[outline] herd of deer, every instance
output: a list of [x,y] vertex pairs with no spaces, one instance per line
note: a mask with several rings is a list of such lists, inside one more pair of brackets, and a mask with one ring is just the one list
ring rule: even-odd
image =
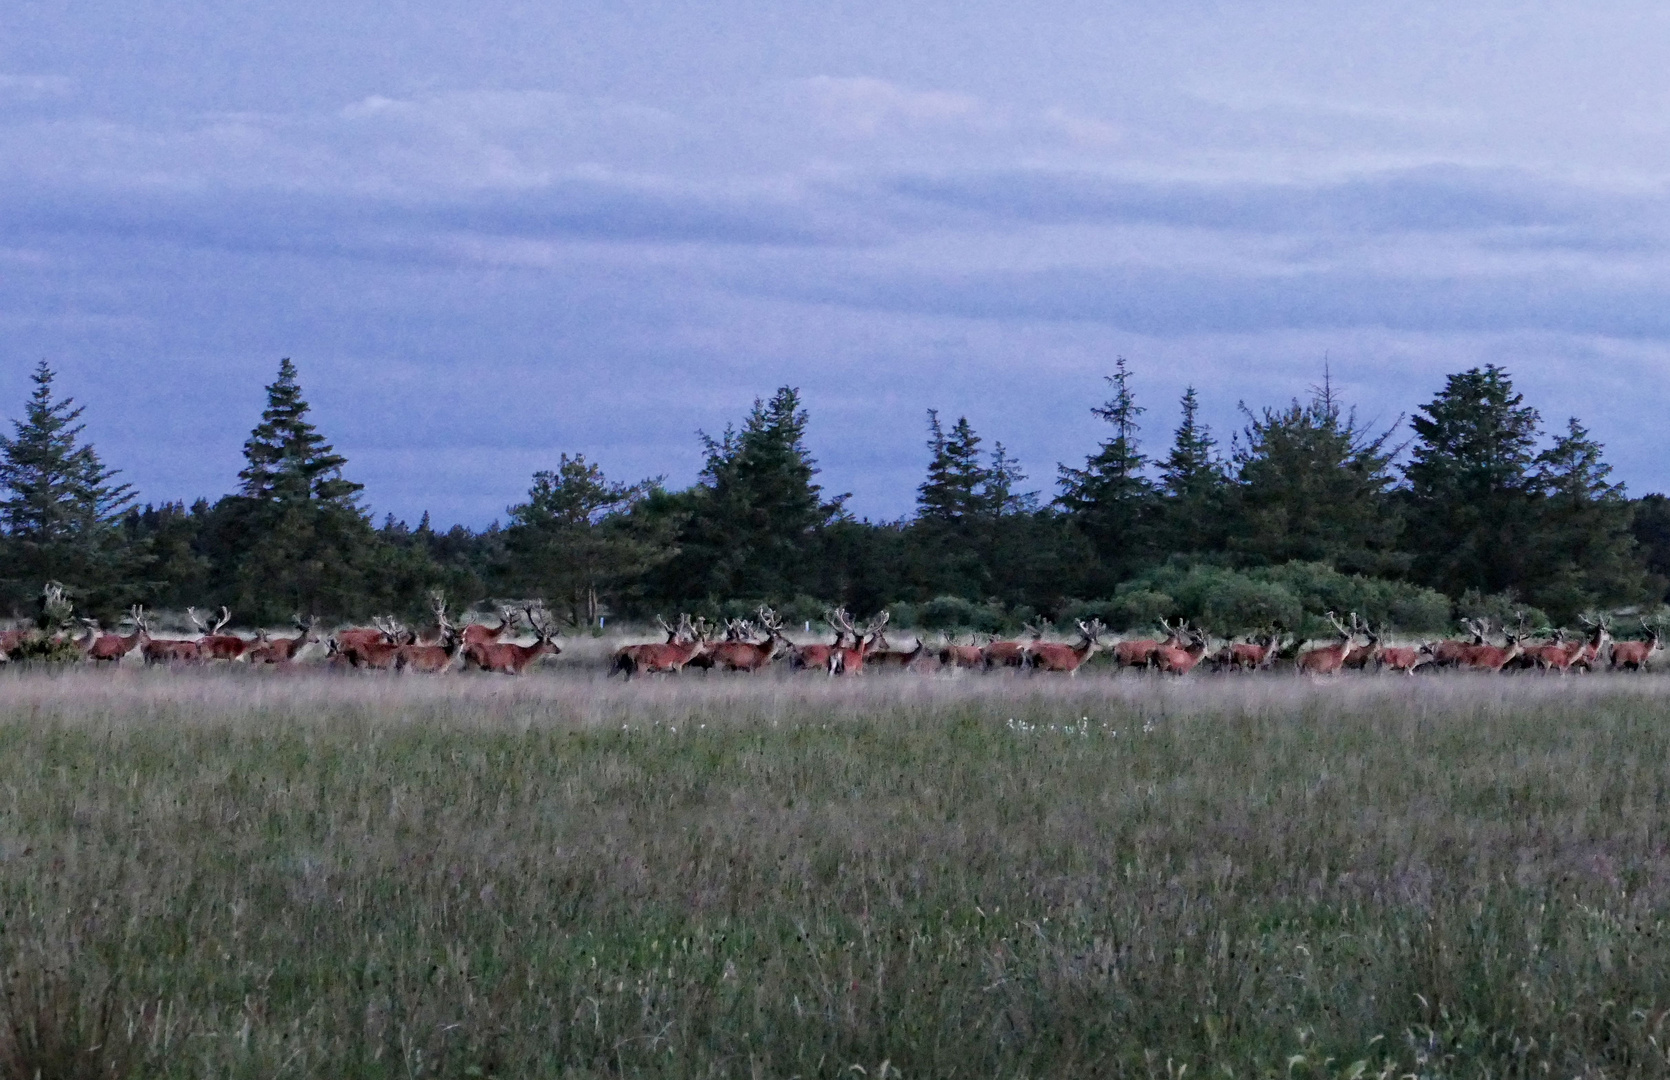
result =
[[[309,645],[324,642],[326,662],[335,667],[440,673],[461,661],[463,668],[506,674],[521,674],[540,656],[560,654],[551,622],[536,605],[501,609],[498,626],[475,623],[459,626],[447,619],[445,598],[433,593],[431,600],[435,623],[421,630],[408,629],[393,619],[374,619],[372,628],[351,628],[323,637],[314,618],[295,617],[295,636],[275,636],[261,629],[252,637],[225,632],[232,613],[224,606],[212,623],[193,608],[186,609],[196,638],[154,637],[144,607],[135,605],[128,613],[132,634],[103,632],[95,620],[81,618],[81,634],[67,637],[87,661],[114,664],[137,651],[147,665],[182,665],[224,661],[263,665],[291,665]],[[28,630],[0,631],[0,658],[10,659],[19,651]],[[502,640],[518,632],[518,616],[524,616],[536,639],[527,646]]]
[[[1197,626],[1160,620],[1165,638],[1122,640],[1104,646],[1116,667],[1185,675],[1205,662],[1215,671],[1264,671],[1286,666],[1302,674],[1321,676],[1372,669],[1410,674],[1424,668],[1496,672],[1529,669],[1564,673],[1576,669],[1646,670],[1661,646],[1659,629],[1642,619],[1645,641],[1612,641],[1608,620],[1584,621],[1588,631],[1569,641],[1563,630],[1552,630],[1548,641],[1531,642],[1523,624],[1500,645],[1492,645],[1489,621],[1464,621],[1472,640],[1439,641],[1415,646],[1383,645],[1381,632],[1351,613],[1348,626],[1330,611],[1327,615],[1338,640],[1308,649],[1278,628],[1211,651],[1211,635]],[[885,637],[886,613],[859,628],[844,609],[825,614],[835,636],[833,643],[797,645],[785,638],[779,618],[768,608],[760,608],[757,620],[729,620],[719,627],[683,616],[676,626],[657,619],[667,638],[663,642],[623,646],[614,653],[611,674],[670,673],[690,668],[755,672],[784,657],[792,669],[851,675],[869,668],[935,669],[1017,669],[1074,674],[1104,645],[1101,621],[1077,622],[1078,640],[1072,644],[1044,640],[1045,627],[1028,625],[1028,640],[990,640],[983,644],[958,645],[947,639],[935,647],[919,636],[913,649],[892,649]]]
[[[885,638],[886,611],[859,627],[844,608],[825,612],[835,640],[828,643],[796,644],[787,638],[779,616],[762,606],[754,619],[730,619],[719,625],[682,615],[675,626],[658,617],[665,641],[621,646],[611,657],[610,675],[673,673],[688,669],[758,672],[782,658],[793,669],[851,676],[868,669],[1012,669],[1073,674],[1104,647],[1116,667],[1185,675],[1205,662],[1212,670],[1250,672],[1289,667],[1303,674],[1322,676],[1369,669],[1413,674],[1419,669],[1453,669],[1492,672],[1533,669],[1563,673],[1576,669],[1646,670],[1662,646],[1658,627],[1641,619],[1645,640],[1613,641],[1608,619],[1584,620],[1586,631],[1570,639],[1558,628],[1541,641],[1532,641],[1522,618],[1514,633],[1501,628],[1503,645],[1493,644],[1489,621],[1463,621],[1471,638],[1400,647],[1383,644],[1381,631],[1351,613],[1347,624],[1328,611],[1337,639],[1309,649],[1278,627],[1212,651],[1210,634],[1197,626],[1160,620],[1165,637],[1102,642],[1106,629],[1099,620],[1077,621],[1078,639],[1072,643],[1045,641],[1045,626],[1028,624],[1026,639],[959,645],[947,638],[933,646],[919,635],[913,649],[894,649]],[[459,626],[448,618],[444,595],[431,594],[433,624],[415,631],[390,618],[323,636],[315,619],[295,618],[295,636],[273,636],[261,629],[252,637],[226,632],[232,613],[224,606],[212,621],[188,607],[196,638],[153,637],[143,606],[130,609],[131,634],[104,632],[94,620],[81,619],[82,634],[66,637],[88,662],[116,664],[137,650],[146,664],[184,665],[222,661],[264,665],[292,665],[307,646],[323,642],[327,664],[344,668],[442,673],[455,667],[519,676],[541,657],[560,654],[552,624],[539,605],[500,608],[497,626],[474,622]],[[17,655],[27,630],[0,631],[0,659]],[[524,618],[535,639],[531,645],[512,642]]]

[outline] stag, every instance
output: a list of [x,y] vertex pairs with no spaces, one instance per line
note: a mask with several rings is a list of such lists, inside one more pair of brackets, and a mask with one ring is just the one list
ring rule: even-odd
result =
[[187,616],[202,635],[198,643],[202,658],[206,660],[222,660],[233,661],[242,658],[251,643],[237,634],[226,634],[220,633],[232,619],[229,608],[223,606],[213,627],[207,627],[194,608],[187,608]]
[[338,633],[329,643],[332,663],[344,661],[356,669],[389,670],[395,667],[401,647],[413,643],[409,636],[391,616],[385,619],[372,618],[373,629],[355,629]]
[[1656,624],[1650,624],[1643,617],[1640,624],[1649,637],[1644,641],[1621,641],[1613,643],[1609,663],[1609,670],[1647,671],[1654,654],[1662,649],[1660,627]]
[[252,664],[290,664],[306,646],[319,640],[317,629],[317,616],[310,617],[305,623],[298,612],[292,618],[298,632],[295,637],[274,638],[260,630],[258,642],[246,653],[246,661]]
[[412,670],[423,673],[442,673],[448,670],[463,645],[462,631],[447,619],[444,594],[436,592],[431,594],[431,606],[435,621],[437,642],[432,644],[414,641],[396,646],[394,665],[396,671]]
[[845,632],[854,642],[852,646],[837,647],[832,651],[828,669],[830,674],[858,675],[862,673],[866,659],[881,638],[882,629],[889,620],[891,614],[885,611],[865,624],[862,630],[855,628],[851,620],[851,615],[844,609],[837,609],[833,614],[837,627]]
[[111,633],[100,635],[93,643],[87,654],[88,658],[95,662],[107,662],[118,664],[126,656],[149,640],[149,630],[142,605],[134,605],[129,611],[129,619],[134,626],[134,633],[127,636]]
[[987,670],[997,667],[1023,668],[1029,665],[1031,651],[1043,638],[1045,631],[1044,622],[1023,624],[1023,630],[1032,637],[1029,642],[992,640],[982,650],[982,659]]
[[831,669],[835,653],[845,645],[846,636],[837,623],[834,612],[826,609],[825,620],[835,632],[834,640],[831,644],[815,643],[793,647],[791,654],[791,667],[797,670],[820,670],[828,673]]
[[[1497,674],[1524,650],[1520,635],[1507,633],[1504,628],[1505,646],[1495,646],[1485,642],[1464,647],[1456,661],[1457,668]],[[1489,622],[1486,620],[1471,626],[1477,638],[1486,638],[1489,632]]]
[[697,633],[688,616],[681,615],[678,627],[669,626],[662,617],[657,616],[657,622],[667,635],[666,642],[624,646],[617,650],[614,656],[610,673],[621,671],[627,680],[635,673],[677,673],[705,650],[706,644]]
[[885,637],[879,639],[883,648],[866,656],[865,662],[873,667],[910,669],[924,659],[935,655],[935,650],[930,649],[923,638],[919,635],[914,650],[907,651],[888,647]]
[[465,646],[480,644],[491,644],[500,642],[506,633],[515,634],[517,613],[513,607],[505,606],[500,609],[500,623],[496,628],[479,623],[470,623],[463,628],[462,637]]
[[727,671],[755,672],[771,663],[786,646],[781,620],[772,609],[762,606],[758,612],[759,625],[767,633],[764,642],[753,642],[753,625],[745,620],[732,620],[727,623],[726,640],[710,645],[705,654],[715,665]]
[[[1162,643],[1156,651],[1153,663],[1160,671],[1179,676],[1186,675],[1195,668],[1208,650],[1208,635],[1199,628],[1190,629],[1185,622],[1179,624],[1180,636],[1177,644]],[[1189,640],[1189,644],[1183,645],[1180,640],[1185,635]]]
[[483,671],[520,676],[538,658],[545,655],[557,656],[562,650],[554,641],[556,630],[547,617],[542,617],[542,610],[530,605],[522,609],[536,637],[534,644],[496,643],[477,644],[466,647],[464,665],[467,670],[473,667]]
[[1334,644],[1309,650],[1301,654],[1298,659],[1298,669],[1301,673],[1317,675],[1333,675],[1343,669],[1345,662],[1350,656],[1355,646],[1353,632],[1341,623],[1332,610],[1325,614],[1338,633],[1340,640]]
[[948,636],[944,636],[937,655],[941,667],[966,668],[981,668],[985,666],[984,649],[977,644],[956,645]]
[[1105,629],[1099,619],[1094,619],[1088,624],[1081,620],[1075,621],[1082,639],[1075,645],[1041,641],[1034,642],[1027,650],[1030,665],[1034,671],[1064,673],[1074,677],[1081,666],[1091,657],[1100,645],[1100,636]]
[[1366,620],[1359,622],[1355,612],[1351,616],[1353,630],[1362,633],[1367,639],[1367,645],[1355,647],[1343,662],[1342,668],[1346,670],[1365,671],[1371,663],[1377,665],[1383,650],[1380,635],[1375,632]]
[[1165,619],[1160,619],[1160,626],[1168,633],[1164,641],[1151,639],[1136,639],[1118,642],[1112,647],[1111,654],[1116,665],[1121,668],[1133,668],[1150,669],[1156,667],[1158,651],[1164,646],[1181,646],[1182,636],[1180,629],[1173,628]]
[[1233,671],[1254,671],[1267,670],[1278,656],[1283,635],[1280,626],[1275,626],[1267,633],[1254,636],[1246,642],[1226,645],[1215,657],[1215,662],[1220,669],[1226,668]]

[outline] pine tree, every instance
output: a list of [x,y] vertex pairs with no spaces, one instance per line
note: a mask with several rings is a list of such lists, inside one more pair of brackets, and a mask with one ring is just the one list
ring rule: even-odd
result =
[[56,399],[53,388],[55,373],[43,360],[32,375],[35,389],[25,407],[24,419],[13,421],[13,435],[0,437],[0,524],[6,535],[11,591],[33,596],[47,580],[62,581],[84,597],[82,606],[97,609],[107,605],[89,595],[115,585],[122,572],[121,534],[116,525],[134,496],[129,485],[112,483],[118,471],[104,467],[93,446],[80,440],[86,426],[77,422],[84,411],[69,398]]
[[1150,545],[1147,535],[1155,491],[1145,472],[1148,462],[1137,446],[1138,419],[1144,410],[1134,402],[1126,359],[1117,359],[1115,374],[1106,377],[1113,389],[1113,396],[1091,412],[1114,427],[1112,437],[1104,441],[1082,470],[1060,465],[1059,470],[1061,492],[1055,503],[1071,516],[1090,541],[1102,565],[1094,586],[1108,591],[1146,559]]
[[311,408],[302,397],[296,367],[288,357],[281,360],[277,381],[266,387],[268,400],[260,421],[243,447],[247,465],[240,472],[241,494],[249,499],[282,503],[311,500],[357,509],[356,497],[364,486],[344,479],[341,471],[347,460],[335,452],[306,417]]
[[1345,572],[1384,574],[1398,571],[1404,561],[1396,549],[1400,524],[1389,494],[1395,479],[1390,468],[1398,448],[1389,445],[1396,424],[1377,435],[1359,424],[1354,410],[1345,411],[1326,374],[1323,386],[1313,388],[1309,402],[1294,400],[1284,409],[1265,408],[1259,416],[1241,406],[1249,421],[1231,456],[1236,475],[1229,547],[1257,561],[1275,565],[1296,560],[1326,563]]
[[1199,403],[1195,388],[1187,387],[1181,401],[1181,421],[1175,432],[1172,449],[1162,465],[1159,486],[1163,496],[1162,511],[1164,546],[1170,552],[1214,552],[1221,549],[1225,541],[1225,499],[1228,483],[1223,462],[1218,454],[1216,441],[1198,418]]
[[1425,583],[1456,597],[1473,588],[1485,594],[1523,588],[1531,573],[1538,516],[1535,464],[1540,417],[1514,389],[1508,372],[1494,364],[1449,376],[1443,390],[1412,419],[1416,442],[1405,475],[1409,483],[1410,522],[1409,543],[1416,556],[1416,574]]
[[989,512],[1002,516],[1032,513],[1038,509],[1038,493],[1034,491],[1019,491],[1019,487],[1027,478],[1018,460],[1010,455],[1002,442],[995,444],[986,473],[984,488],[985,502]]

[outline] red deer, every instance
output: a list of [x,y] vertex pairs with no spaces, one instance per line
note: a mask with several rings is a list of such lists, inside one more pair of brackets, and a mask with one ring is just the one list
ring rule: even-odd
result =
[[865,662],[872,666],[884,668],[897,668],[906,670],[935,655],[935,651],[929,648],[919,634],[915,649],[908,651],[890,648],[884,636],[879,640],[883,648],[866,656]]
[[1026,667],[1029,663],[1029,654],[1032,647],[1043,638],[1045,628],[1042,622],[1036,625],[1030,623],[1024,624],[1023,630],[1031,635],[1031,642],[993,640],[982,649],[983,665],[989,670],[994,667]]
[[95,662],[119,663],[124,657],[150,638],[142,606],[136,605],[130,609],[129,616],[134,625],[134,633],[125,637],[115,633],[103,634],[95,640],[87,654],[89,659]]
[[1378,662],[1381,671],[1388,670],[1413,675],[1417,668],[1431,661],[1430,647],[1424,645],[1419,647],[1385,647],[1380,650]]
[[1181,623],[1180,628],[1189,638],[1189,645],[1162,643],[1155,653],[1154,664],[1159,670],[1178,676],[1186,675],[1200,662],[1208,648],[1208,635],[1198,628],[1189,631],[1186,623]]
[[148,636],[141,647],[141,654],[147,666],[158,664],[195,663],[203,657],[197,640],[163,639]]
[[976,644],[956,645],[948,638],[938,651],[938,659],[942,667],[967,668],[985,668],[984,648]]
[[372,619],[374,630],[355,629],[338,633],[330,642],[332,661],[345,661],[355,669],[390,670],[395,666],[401,646],[413,643],[410,635],[402,630],[397,622],[390,619]]
[[833,614],[839,628],[852,638],[854,645],[835,648],[831,654],[829,670],[831,675],[842,674],[853,676],[861,674],[867,657],[880,639],[882,629],[889,620],[891,614],[885,611],[865,624],[862,631],[853,626],[850,614],[843,609],[837,609]]
[[236,634],[220,633],[231,620],[229,608],[222,606],[218,620],[212,628],[207,628],[193,607],[187,609],[187,616],[203,635],[198,642],[201,657],[206,660],[224,660],[233,661],[242,658],[251,643]]
[[[1462,669],[1480,671],[1496,674],[1524,650],[1519,636],[1504,631],[1505,646],[1499,647],[1487,643],[1465,646],[1455,665]],[[1488,621],[1484,621],[1475,631],[1476,635],[1482,637],[1489,631]]]
[[1340,641],[1334,644],[1309,650],[1301,654],[1298,659],[1298,670],[1303,674],[1330,675],[1340,672],[1355,647],[1352,631],[1340,623],[1334,612],[1330,611],[1325,614],[1340,635]]
[[1370,664],[1377,664],[1382,651],[1381,637],[1373,631],[1369,623],[1365,621],[1359,623],[1354,612],[1352,618],[1352,630],[1363,633],[1367,639],[1367,644],[1355,648],[1343,662],[1343,668],[1347,670],[1365,671]]
[[1079,619],[1077,625],[1082,639],[1076,646],[1053,642],[1037,641],[1027,648],[1030,665],[1034,671],[1061,673],[1076,676],[1077,671],[1094,653],[1100,645],[1100,636],[1105,628],[1099,620],[1093,620],[1087,624]]
[[1646,641],[1621,641],[1613,643],[1609,664],[1609,670],[1647,671],[1653,655],[1663,647],[1660,638],[1661,632],[1658,624],[1650,624],[1643,618],[1640,623],[1649,636]]
[[1485,645],[1484,628],[1470,620],[1462,620],[1463,627],[1473,636],[1471,642],[1452,639],[1431,643],[1426,647],[1431,657],[1430,664],[1437,668],[1457,667],[1468,648]]
[[844,646],[846,634],[837,626],[833,611],[825,610],[825,620],[835,631],[835,638],[832,644],[814,643],[795,647],[791,653],[791,667],[797,670],[807,670],[830,671],[834,653]]
[[293,620],[299,632],[294,638],[273,638],[261,632],[259,641],[245,655],[250,664],[287,664],[293,662],[298,654],[309,644],[320,640],[316,629],[317,617],[313,617],[304,623],[298,612]]
[[770,608],[760,607],[758,614],[760,626],[766,633],[765,641],[757,643],[751,640],[753,627],[748,621],[732,620],[727,627],[727,640],[712,644],[706,651],[706,656],[724,670],[753,673],[770,664],[786,646],[781,620]]
[[496,628],[478,623],[470,623],[463,628],[463,641],[465,645],[499,643],[506,633],[514,634],[516,626],[516,612],[511,607],[501,607],[500,612],[500,623]]
[[1602,615],[1598,621],[1591,621],[1583,616],[1579,616],[1580,620],[1592,629],[1588,639],[1571,647],[1572,654],[1571,667],[1578,667],[1591,672],[1596,662],[1611,641],[1610,624],[1606,616]]
[[435,620],[436,643],[422,643],[416,640],[399,645],[395,653],[394,666],[396,671],[412,670],[424,673],[439,673],[447,671],[462,647],[462,632],[447,619],[444,594],[437,591],[431,594],[431,605]]
[[1267,670],[1279,654],[1282,631],[1277,627],[1267,634],[1256,636],[1248,642],[1230,644],[1220,651],[1215,659],[1218,667],[1238,671],[1252,671]]
[[1160,624],[1167,632],[1167,637],[1162,641],[1151,639],[1135,639],[1116,643],[1112,646],[1111,653],[1116,666],[1123,668],[1130,667],[1149,669],[1155,667],[1158,650],[1164,645],[1176,646],[1182,642],[1179,630],[1175,629],[1165,620],[1161,619]]
[[523,608],[529,625],[536,635],[535,644],[526,646],[512,643],[490,643],[473,645],[466,648],[464,665],[466,669],[473,667],[483,671],[520,676],[530,664],[543,655],[557,656],[562,650],[553,640],[555,630],[548,620],[540,617],[535,606]]
[[704,651],[707,645],[696,632],[687,615],[682,615],[677,628],[671,627],[658,615],[657,622],[667,634],[667,642],[625,646],[615,652],[611,673],[621,671],[628,680],[634,673],[677,673]]

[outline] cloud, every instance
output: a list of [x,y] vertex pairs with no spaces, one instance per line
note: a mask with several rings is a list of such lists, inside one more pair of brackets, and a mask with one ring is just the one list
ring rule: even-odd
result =
[[988,129],[1000,123],[999,117],[977,97],[960,93],[911,89],[880,78],[818,76],[797,82],[797,90],[809,100],[818,119],[828,128],[845,136],[864,137],[934,129]]

